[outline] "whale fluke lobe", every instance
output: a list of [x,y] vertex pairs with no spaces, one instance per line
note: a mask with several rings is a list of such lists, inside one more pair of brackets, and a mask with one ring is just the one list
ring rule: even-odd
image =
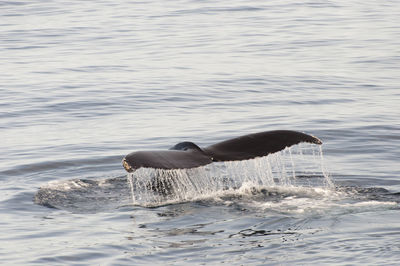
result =
[[205,165],[212,163],[212,159],[201,151],[193,150],[156,150],[154,151],[140,151],[131,153],[126,156],[123,160],[123,165],[125,169],[129,172],[131,172],[142,167],[146,168],[165,169],[178,169],[193,168]]
[[322,145],[322,142],[316,137],[299,132],[286,130],[277,130],[250,134],[220,142],[204,148],[202,148],[191,142],[182,142],[177,144],[168,150],[142,151],[134,152],[127,155],[123,160],[123,166],[129,173],[142,167],[146,168],[165,169],[180,169],[193,168],[206,165],[214,162],[229,161],[246,160],[266,156],[269,154],[277,152],[293,145],[305,142]]
[[283,130],[278,130],[276,131],[272,131],[256,133],[243,136],[224,141],[207,147],[203,149],[205,153],[213,157],[213,161],[227,161],[246,160],[258,157],[266,156],[269,154],[274,153],[301,142],[307,142],[317,144],[323,144],[318,138],[299,132]]

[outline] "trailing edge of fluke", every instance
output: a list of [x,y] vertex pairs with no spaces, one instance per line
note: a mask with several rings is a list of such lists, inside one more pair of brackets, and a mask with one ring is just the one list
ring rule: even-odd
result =
[[122,162],[124,167],[128,172],[132,172],[137,169],[141,168],[168,169],[185,169],[198,167],[209,164],[213,162],[249,160],[258,157],[262,157],[282,150],[293,145],[303,142],[313,143],[318,145],[322,144],[321,140],[313,136],[301,132],[285,130],[276,130],[257,133],[242,136],[217,143],[208,147],[202,148],[191,142],[183,142],[179,143],[167,150],[139,151],[126,155]]

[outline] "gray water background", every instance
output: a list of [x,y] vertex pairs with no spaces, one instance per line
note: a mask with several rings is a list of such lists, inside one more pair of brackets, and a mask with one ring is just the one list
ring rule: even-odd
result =
[[[400,120],[400,1],[46,1],[0,1],[0,190],[0,261],[6,265],[94,265],[191,264],[310,265],[335,264],[396,265],[400,259],[399,195],[400,191]],[[203,146],[243,134],[276,129],[300,130],[319,137],[323,142],[324,162],[336,187],[333,192],[326,189],[317,191],[288,188],[269,188],[273,196],[263,194],[262,189],[230,195],[151,208],[131,205],[129,187],[121,162],[124,155],[134,150],[166,149],[181,141],[188,140]],[[57,187],[46,194],[53,206],[41,206],[34,201],[42,187]]]

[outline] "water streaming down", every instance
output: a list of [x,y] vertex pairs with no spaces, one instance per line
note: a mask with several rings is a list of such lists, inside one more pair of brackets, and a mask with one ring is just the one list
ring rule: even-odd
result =
[[324,168],[321,146],[303,143],[267,156],[244,161],[232,161],[215,163],[197,168],[167,170],[161,169],[141,168],[132,173],[128,173],[128,178],[133,204],[144,206],[157,206],[174,203],[197,200],[222,196],[227,193],[241,193],[243,187],[250,187],[258,189],[287,188],[313,188],[317,187],[325,189],[333,189],[333,183]]

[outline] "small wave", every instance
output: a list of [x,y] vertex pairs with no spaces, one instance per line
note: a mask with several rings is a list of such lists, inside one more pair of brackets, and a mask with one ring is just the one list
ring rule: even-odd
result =
[[57,160],[51,161],[30,163],[18,165],[11,169],[5,170],[0,172],[0,175],[7,176],[14,176],[19,175],[25,173],[31,173],[47,171],[59,169],[63,169],[72,167],[77,168],[98,168],[99,165],[105,165],[111,162],[116,161],[120,161],[123,156],[103,156],[105,157],[89,158],[91,159],[86,158],[70,160]]

